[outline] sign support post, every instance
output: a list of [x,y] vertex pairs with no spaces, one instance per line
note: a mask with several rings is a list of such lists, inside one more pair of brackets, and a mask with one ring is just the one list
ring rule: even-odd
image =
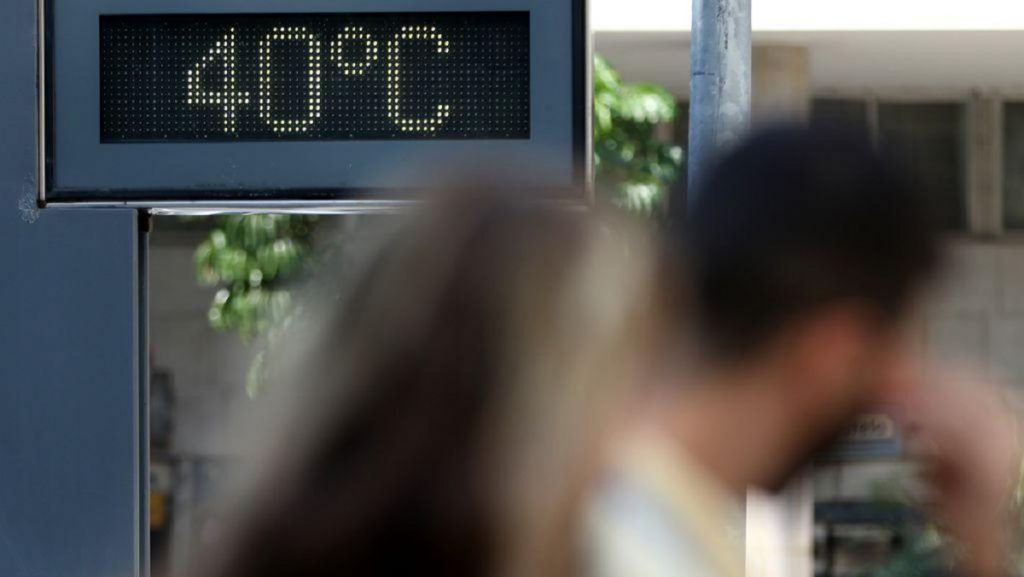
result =
[[[699,192],[699,186],[720,151],[738,141],[746,132],[750,124],[752,70],[751,17],[751,0],[693,0],[693,9],[691,45],[690,120],[688,158],[688,191],[690,203]],[[681,223],[685,214],[686,202],[679,198],[672,211]]]
[[0,574],[8,577],[118,575],[141,575],[145,564],[143,547],[145,483],[143,441],[137,434],[143,428],[144,362],[140,325],[140,251],[137,212],[124,209],[74,211],[37,209],[37,13],[34,1],[0,2],[0,67],[5,81],[0,84],[0,240],[0,264],[5,268],[0,288],[0,520]]
[[[523,178],[513,183],[545,200],[585,204],[590,151],[589,33],[584,0],[432,0],[429,12],[419,0],[379,0],[372,15],[338,0],[262,0],[263,14],[233,13],[239,3],[229,0],[159,0],[142,5],[125,0],[19,0],[0,3],[0,73],[0,261],[6,272],[0,284],[0,562],[0,575],[11,577],[121,575],[148,577],[148,212],[318,210],[353,212],[384,210],[413,201],[452,175],[444,170],[474,165]],[[146,61],[157,49],[140,49],[130,41],[137,32],[161,42],[159,59]],[[359,110],[338,95],[352,95],[361,85]],[[506,71],[494,79],[480,72],[491,66]],[[206,42],[174,42],[183,33]],[[420,171],[393,169],[397,160]],[[529,161],[531,171],[508,171]],[[149,69],[144,83],[131,75]],[[122,90],[142,83],[146,91]]]

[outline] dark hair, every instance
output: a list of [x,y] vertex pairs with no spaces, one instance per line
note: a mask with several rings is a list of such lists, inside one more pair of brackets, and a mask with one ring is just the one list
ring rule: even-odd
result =
[[874,310],[883,321],[895,320],[936,266],[938,257],[936,230],[928,204],[890,158],[878,152],[866,138],[821,127],[779,125],[762,130],[722,158],[699,188],[682,232],[692,259],[696,322],[699,340],[711,354],[728,360],[756,352],[791,321],[819,307],[843,300],[858,301]]

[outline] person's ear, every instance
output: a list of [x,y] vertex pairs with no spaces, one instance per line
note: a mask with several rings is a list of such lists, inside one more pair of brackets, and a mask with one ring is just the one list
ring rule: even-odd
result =
[[895,327],[890,333],[890,338],[881,345],[886,349],[880,352],[885,355],[884,366],[878,379],[878,386],[876,390],[877,402],[880,406],[898,408],[908,403],[912,403],[921,390],[929,373],[926,356],[921,343],[914,339],[911,331],[913,324]]
[[809,315],[795,325],[789,340],[789,345],[792,349],[787,356],[792,359],[790,369],[793,374],[792,383],[802,389],[796,393],[806,396],[808,400],[824,400],[821,396],[829,396],[832,400],[847,399],[863,391],[850,390],[863,384],[858,377],[863,374],[875,337],[873,319],[863,308],[855,305],[829,307]]

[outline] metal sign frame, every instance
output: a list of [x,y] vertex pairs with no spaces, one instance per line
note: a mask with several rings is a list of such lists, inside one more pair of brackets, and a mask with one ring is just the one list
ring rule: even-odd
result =
[[[428,189],[436,188],[436,184],[412,182],[395,185],[345,184],[346,175],[337,174],[338,186],[327,184],[331,156],[321,153],[324,178],[315,186],[262,185],[248,186],[229,177],[205,187],[199,181],[169,186],[123,186],[116,182],[85,186],[60,183],[57,127],[58,86],[63,78],[55,77],[58,38],[54,0],[39,0],[40,19],[39,70],[40,169],[38,195],[39,206],[98,207],[127,207],[148,209],[158,213],[212,213],[273,211],[351,213],[398,210],[403,206],[423,200]],[[587,0],[440,0],[435,7],[450,12],[453,5],[462,5],[467,10],[531,10],[531,30],[538,26],[532,6],[541,11],[562,2],[571,9],[571,102],[568,106],[571,116],[571,135],[562,134],[558,137],[571,141],[571,151],[567,155],[555,154],[567,178],[556,180],[538,176],[536,183],[523,183],[540,200],[558,204],[581,205],[590,202],[592,181],[592,54]],[[309,0],[302,3],[258,0],[242,3],[237,0],[218,0],[202,4],[209,13],[324,12],[325,0]],[[130,0],[94,0],[94,4],[118,7],[139,6],[139,13],[183,13],[191,8],[187,2],[135,3]],[[378,1],[371,4],[352,2],[353,7],[340,10],[334,1],[334,12],[387,12]],[[538,92],[544,88],[539,84],[531,89],[531,124],[538,126]],[[251,143],[199,143],[194,150],[237,146]],[[547,55],[531,48],[531,67],[542,66]],[[329,147],[322,141],[303,143],[308,148],[319,145],[324,153]],[[519,148],[535,146],[533,133],[529,141],[519,141]],[[497,141],[475,141],[482,144],[499,150]],[[98,181],[103,181],[107,172],[97,164]],[[426,141],[427,146],[445,145],[450,141]],[[431,155],[424,153],[419,160],[426,166]],[[400,150],[409,141],[396,141],[395,150]],[[390,6],[400,5],[407,0],[390,0]],[[514,164],[527,158],[510,155]],[[165,144],[117,145],[159,147]],[[358,145],[362,141],[348,141],[347,146]],[[421,4],[412,11],[425,12]],[[410,8],[419,3],[408,0]]]

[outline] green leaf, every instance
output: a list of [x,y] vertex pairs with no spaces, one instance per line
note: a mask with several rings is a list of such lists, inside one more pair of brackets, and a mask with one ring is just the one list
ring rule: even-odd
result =
[[676,120],[677,105],[672,95],[662,88],[651,84],[626,84],[607,61],[597,55],[594,64],[594,115],[595,167],[597,179],[605,193],[611,193],[610,203],[628,211],[644,215],[658,215],[665,205],[665,193],[680,175],[684,157],[682,149],[659,141],[656,134],[658,126]]

